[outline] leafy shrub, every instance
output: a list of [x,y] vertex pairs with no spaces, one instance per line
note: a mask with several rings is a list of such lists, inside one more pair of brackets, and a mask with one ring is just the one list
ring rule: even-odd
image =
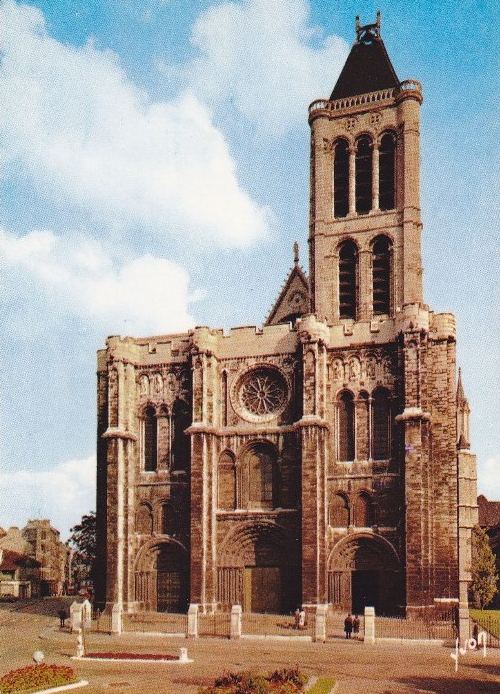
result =
[[298,666],[291,668],[283,668],[279,670],[276,670],[268,676],[269,683],[282,684],[289,683],[295,686],[299,691],[304,687],[307,677],[299,670]]
[[267,676],[264,676],[249,672],[243,672],[239,673],[227,672],[215,680],[214,685],[209,687],[203,687],[198,690],[199,694],[298,694],[303,691],[306,678],[297,668],[285,668],[275,671]]
[[0,679],[0,694],[29,694],[41,689],[65,685],[76,681],[77,678],[73,669],[66,666],[40,664],[38,665],[32,665],[19,669],[10,671]]

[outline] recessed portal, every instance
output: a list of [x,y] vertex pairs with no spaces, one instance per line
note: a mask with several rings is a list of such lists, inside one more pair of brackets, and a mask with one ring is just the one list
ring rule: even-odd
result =
[[188,598],[188,581],[187,562],[186,555],[178,545],[169,544],[161,547],[157,560],[157,611],[162,612],[169,612],[176,613],[185,612],[187,608]]
[[270,613],[279,613],[281,609],[281,572],[279,567],[245,567],[244,572],[244,612]]
[[377,615],[379,612],[379,575],[377,571],[371,570],[359,570],[352,572],[352,612],[355,614],[363,614],[366,606],[374,607]]

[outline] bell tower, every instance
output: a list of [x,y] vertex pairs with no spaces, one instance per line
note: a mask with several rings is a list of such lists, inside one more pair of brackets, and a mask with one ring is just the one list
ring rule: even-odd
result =
[[356,18],[356,38],[346,62],[329,99],[316,100],[309,107],[311,133],[310,230],[310,272],[312,312],[330,325],[344,324],[348,330],[351,323],[377,321],[394,317],[406,304],[422,304],[421,227],[419,192],[419,112],[422,96],[421,84],[414,80],[399,81],[381,37],[380,12],[376,23],[364,25]]

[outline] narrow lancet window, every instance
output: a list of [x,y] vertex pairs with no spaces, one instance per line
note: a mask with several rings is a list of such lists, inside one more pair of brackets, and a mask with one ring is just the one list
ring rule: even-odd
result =
[[341,140],[336,143],[334,151],[334,217],[344,217],[348,214],[349,204],[348,198],[349,196],[349,176],[348,172],[349,166],[349,161],[348,146],[346,140]]
[[351,241],[347,241],[340,246],[339,255],[339,314],[341,319],[356,319],[357,297],[357,293],[356,289],[357,281],[357,246]]
[[391,423],[390,408],[390,397],[388,391],[382,388],[377,388],[373,394],[373,437],[372,448],[374,460],[386,460],[390,458],[390,427]]
[[390,307],[391,265],[391,242],[386,236],[376,239],[373,245],[373,261],[372,265],[373,281],[373,315],[390,314]]
[[153,407],[148,407],[145,412],[144,417],[144,471],[156,471],[157,467],[157,421],[155,411]]
[[338,459],[342,462],[353,461],[355,457],[355,446],[354,405],[353,394],[345,390],[340,396],[338,402]]
[[372,208],[372,144],[370,138],[366,136],[362,136],[357,140],[355,163],[355,180],[356,212],[361,214],[369,212]]
[[386,133],[381,140],[379,152],[379,206],[381,210],[387,210],[394,209],[395,205],[395,139],[393,133]]

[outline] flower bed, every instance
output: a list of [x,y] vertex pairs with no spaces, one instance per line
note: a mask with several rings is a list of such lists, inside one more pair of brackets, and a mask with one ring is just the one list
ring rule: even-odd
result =
[[275,671],[266,676],[256,674],[248,672],[234,673],[226,673],[221,677],[216,679],[213,686],[203,687],[198,690],[198,694],[298,694],[304,691],[304,686],[307,678],[295,667]]
[[86,653],[84,658],[98,658],[102,659],[125,660],[178,660],[178,657],[166,654],[147,654],[120,652],[94,652],[92,653]]
[[75,683],[77,679],[75,672],[71,667],[55,665],[40,664],[29,666],[9,672],[0,679],[0,694],[30,694],[45,689]]

